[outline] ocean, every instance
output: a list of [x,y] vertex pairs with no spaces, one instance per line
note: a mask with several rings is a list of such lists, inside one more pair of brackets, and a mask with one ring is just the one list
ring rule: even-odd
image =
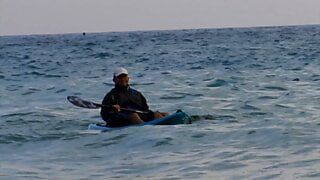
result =
[[[169,31],[123,32],[52,35],[0,36],[0,179],[251,179],[320,179],[320,25],[306,26],[181,30]],[[105,94],[113,87],[112,74],[115,67],[125,67],[129,70],[131,86],[144,94],[151,109],[173,113],[180,108],[193,117],[192,124],[169,126],[154,126],[132,127],[114,131],[100,132],[87,130],[88,124],[102,122],[98,109],[86,109],[74,106],[65,99],[70,95],[75,95],[88,100],[100,103]]]

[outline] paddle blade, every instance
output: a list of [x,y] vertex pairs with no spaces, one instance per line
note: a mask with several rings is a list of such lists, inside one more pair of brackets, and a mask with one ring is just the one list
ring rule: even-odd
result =
[[68,96],[67,98],[69,102],[79,107],[81,107],[91,109],[96,109],[101,107],[101,104],[99,104],[92,102],[84,100],[83,100],[80,98],[76,96]]

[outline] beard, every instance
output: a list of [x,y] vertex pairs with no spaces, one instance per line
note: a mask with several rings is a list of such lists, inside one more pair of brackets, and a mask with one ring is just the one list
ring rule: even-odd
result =
[[115,88],[118,90],[123,91],[127,91],[129,87],[129,85],[115,85]]

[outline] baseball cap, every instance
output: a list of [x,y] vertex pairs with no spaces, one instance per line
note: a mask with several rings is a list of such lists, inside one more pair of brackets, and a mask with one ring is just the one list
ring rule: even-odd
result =
[[116,68],[114,71],[114,77],[116,77],[122,74],[124,74],[128,75],[128,73],[127,69],[126,69],[122,67],[118,67],[120,68]]

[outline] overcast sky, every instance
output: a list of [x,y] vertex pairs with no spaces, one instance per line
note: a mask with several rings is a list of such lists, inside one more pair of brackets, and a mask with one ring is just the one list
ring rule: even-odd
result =
[[259,26],[290,25],[320,24],[320,0],[0,0],[0,35],[42,34],[94,32],[126,31],[145,30],[187,29],[202,28],[246,27]]

